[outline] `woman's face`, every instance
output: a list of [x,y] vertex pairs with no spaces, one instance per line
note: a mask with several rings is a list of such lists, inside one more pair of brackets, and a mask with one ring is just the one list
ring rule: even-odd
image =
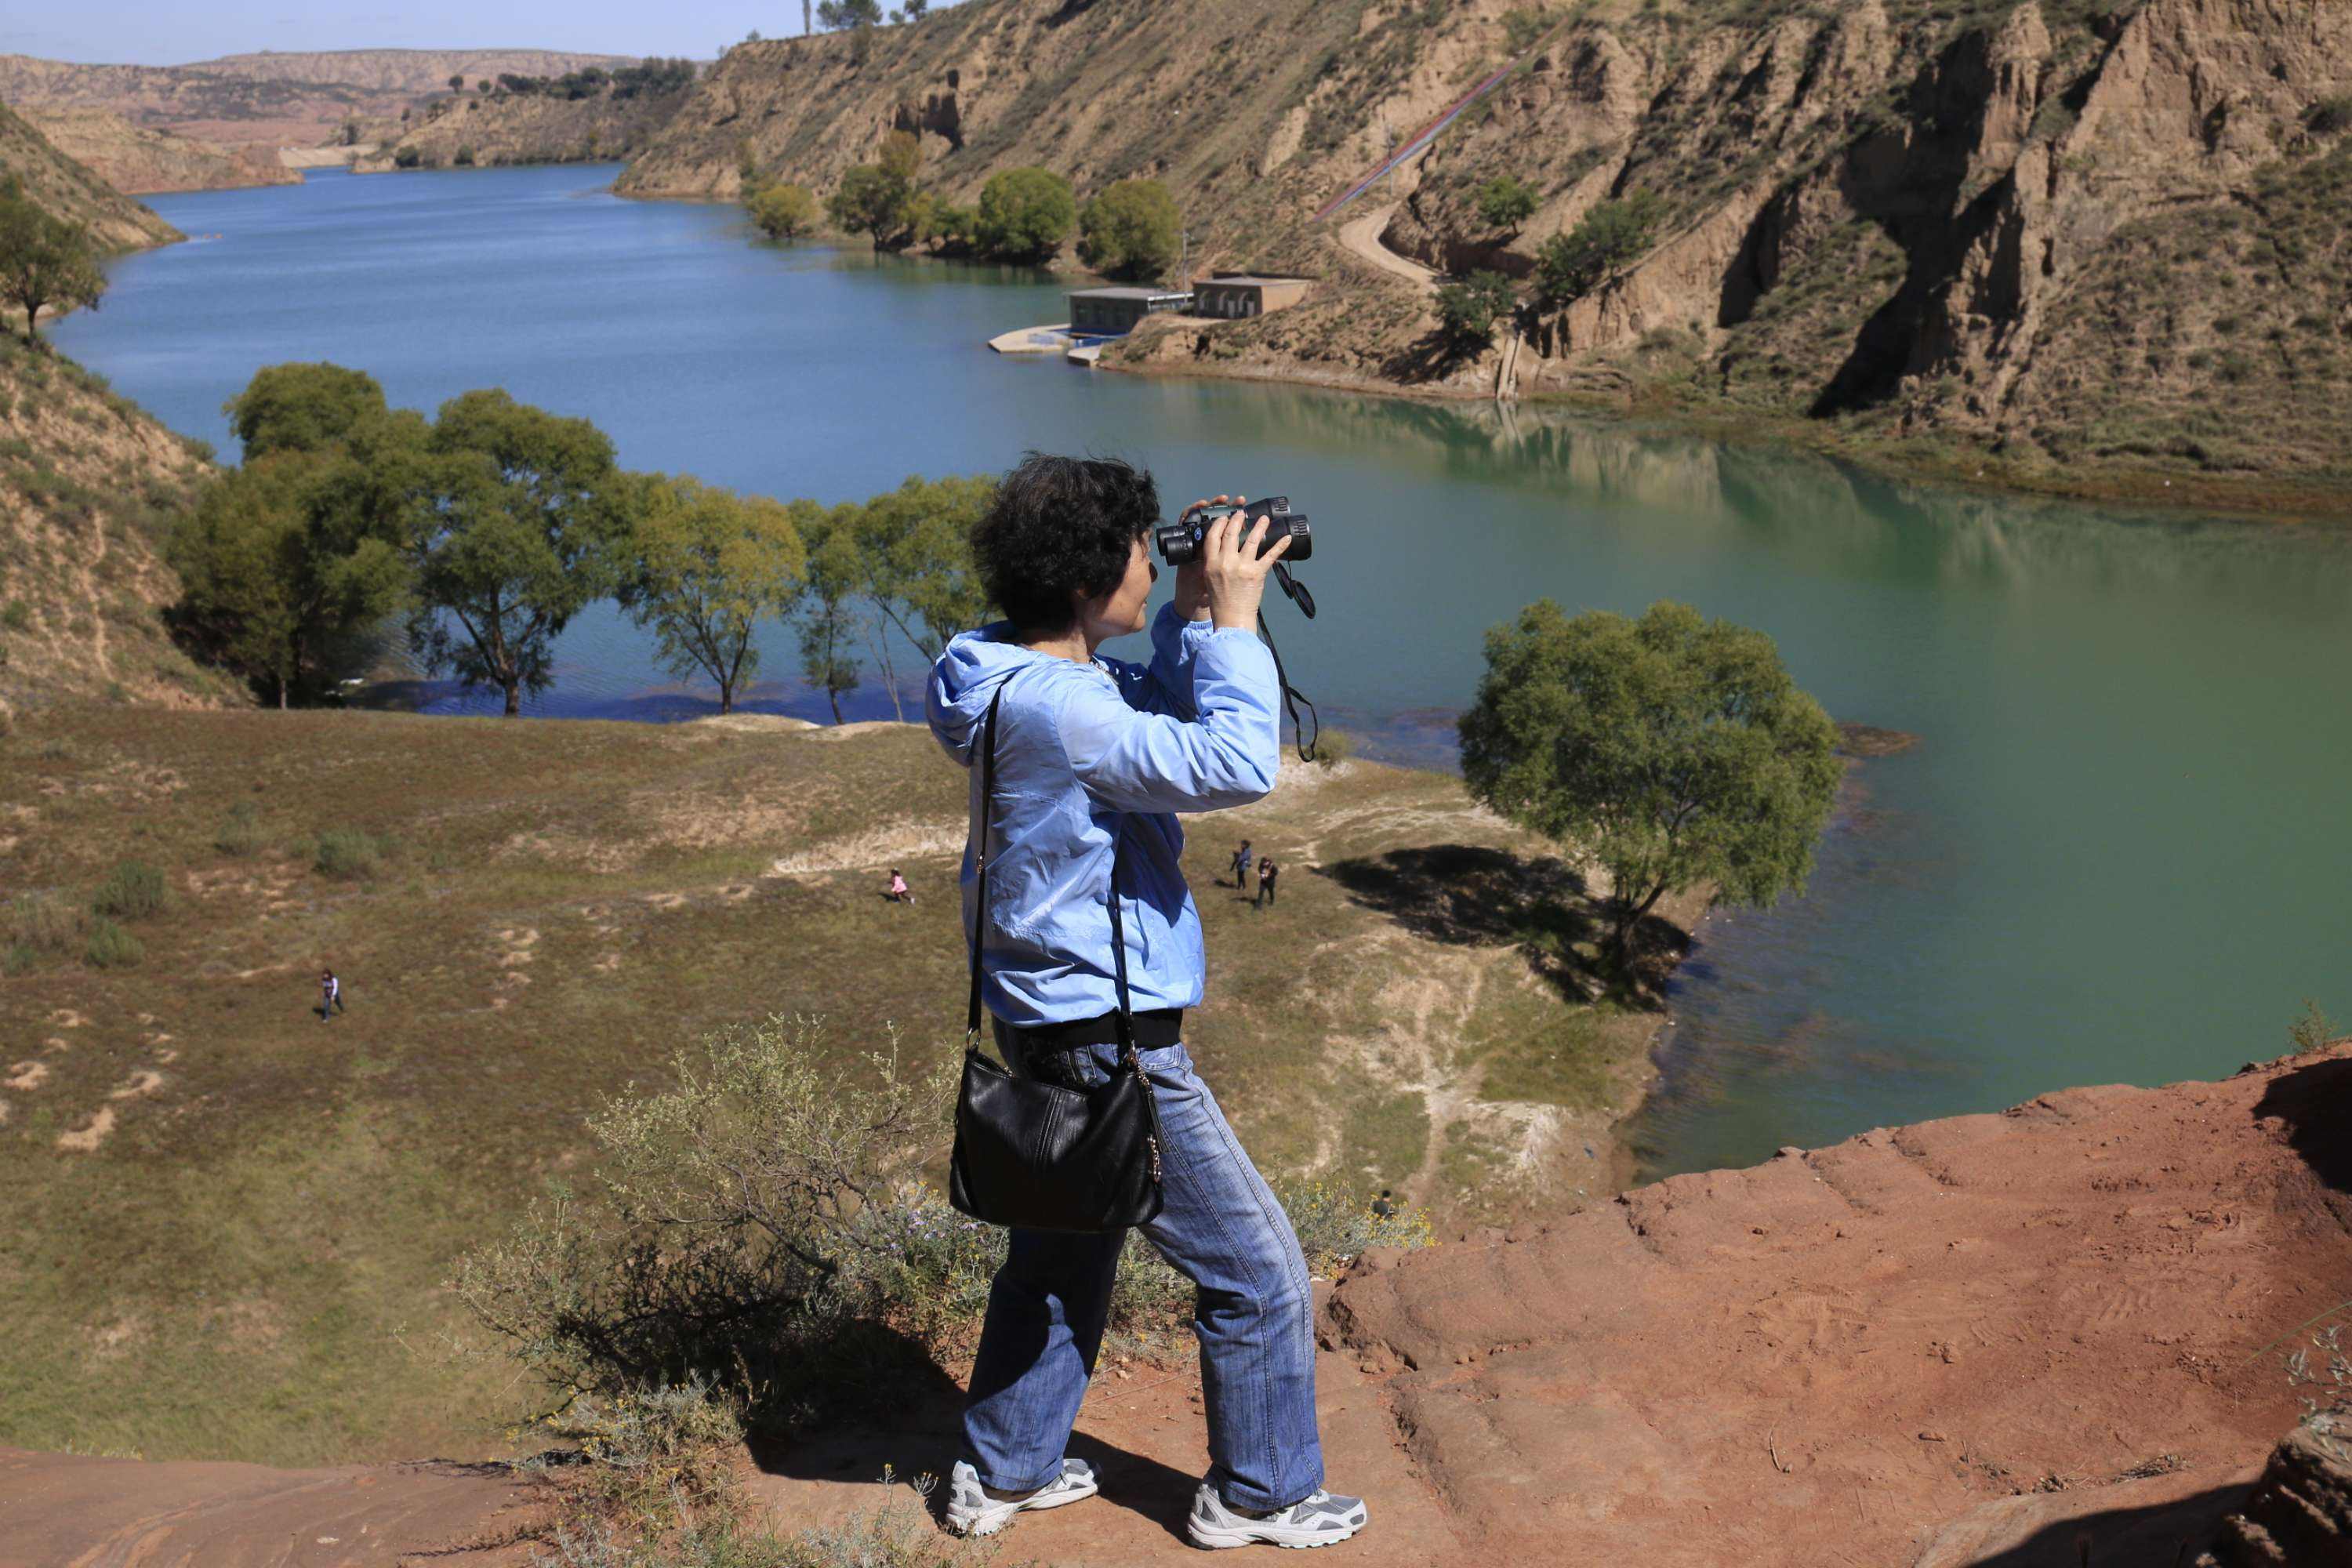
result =
[[1127,571],[1119,584],[1108,595],[1091,602],[1082,618],[1089,643],[1097,643],[1137,632],[1144,626],[1149,595],[1158,574],[1143,536],[1138,535],[1133,542]]

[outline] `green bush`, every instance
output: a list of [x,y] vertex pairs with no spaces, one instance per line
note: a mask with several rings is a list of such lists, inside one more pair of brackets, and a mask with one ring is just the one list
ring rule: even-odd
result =
[[778,239],[795,239],[814,230],[821,216],[817,199],[806,187],[793,184],[762,184],[746,196],[745,206],[751,222],[769,237]]
[[418,167],[424,159],[419,149],[412,145],[404,145],[395,150],[394,160],[394,167],[401,169],[413,169]]
[[2315,1001],[2305,998],[2304,1004],[2304,1010],[2290,1025],[2288,1032],[2291,1051],[2298,1054],[2316,1051],[2332,1042],[2336,1033],[2335,1025]]
[[1620,199],[1597,203],[1570,232],[1550,237],[1538,251],[1536,275],[1538,299],[1547,306],[1558,306],[1585,296],[1648,247],[1654,229],[1664,219],[1665,205],[1655,194],[1641,190]]
[[1465,280],[1446,284],[1437,291],[1436,302],[1441,338],[1455,352],[1475,352],[1491,345],[1497,325],[1515,308],[1515,297],[1509,279],[1496,271],[1479,271]]
[[93,896],[92,910],[96,915],[124,921],[145,919],[161,911],[166,903],[167,890],[163,872],[139,861],[126,860],[119,863]]
[[2320,100],[2311,111],[2307,122],[2311,130],[2321,134],[2334,134],[2352,129],[2352,94],[2341,94]]
[[1319,766],[1329,768],[1348,759],[1355,750],[1354,739],[1343,731],[1326,727],[1318,729],[1310,759]]
[[1475,204],[1480,218],[1490,227],[1516,232],[1538,208],[1538,195],[1534,189],[1511,174],[1499,175],[1482,185],[1476,194]]
[[4,606],[0,606],[0,627],[19,632],[28,629],[31,623],[31,610],[29,605],[20,600],[11,600]]
[[1111,276],[1140,280],[1161,278],[1179,259],[1182,219],[1172,195],[1160,181],[1141,178],[1118,181],[1086,204],[1079,216],[1078,256],[1087,266]]
[[1069,182],[1042,166],[1002,170],[988,180],[980,196],[975,228],[976,242],[984,253],[1002,261],[1042,262],[1054,257],[1076,219],[1076,206]]
[[9,901],[9,945],[35,953],[57,954],[70,952],[81,938],[85,921],[82,912],[63,900],[47,892],[19,895]]
[[143,946],[135,936],[110,919],[100,918],[92,923],[84,953],[84,962],[92,969],[123,968],[137,964],[143,956]]
[[255,854],[264,847],[266,840],[257,808],[248,802],[236,804],[229,811],[216,831],[214,842],[215,849],[222,854],[241,858]]
[[388,840],[357,828],[331,828],[318,834],[312,858],[313,868],[321,875],[341,879],[360,879],[374,875],[391,847]]

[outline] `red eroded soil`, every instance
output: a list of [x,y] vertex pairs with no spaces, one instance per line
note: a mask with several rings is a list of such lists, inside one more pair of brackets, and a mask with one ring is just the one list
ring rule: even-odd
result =
[[[1373,1565],[1639,1563],[1646,1568],[1808,1568],[1827,1564],[2065,1568],[2186,1562],[2300,1412],[2279,1363],[2300,1325],[2352,1297],[2352,1041],[2220,1083],[2067,1090],[2007,1111],[1879,1131],[1746,1170],[1680,1177],[1508,1237],[1366,1259],[1324,1300],[1320,1396],[1332,1487],[1370,1499],[1372,1528],[1329,1560]],[[0,1563],[381,1563],[394,1559],[317,1544],[363,1526],[388,1547],[410,1550],[497,1527],[514,1494],[499,1478],[404,1469],[294,1473],[0,1455]],[[1097,1465],[1103,1497],[1014,1521],[1007,1559],[1099,1565],[1193,1562],[1181,1522],[1205,1454],[1192,1372],[1136,1365],[1098,1374],[1071,1451]],[[953,1458],[955,1392],[946,1379],[877,1435],[845,1432],[746,1462],[751,1494],[783,1526],[837,1520],[882,1501],[879,1473],[940,1471]],[[378,1476],[373,1518],[352,1502],[364,1475]]]

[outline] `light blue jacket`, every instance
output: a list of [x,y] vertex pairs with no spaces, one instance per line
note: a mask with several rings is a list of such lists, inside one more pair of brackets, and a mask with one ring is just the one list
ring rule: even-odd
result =
[[967,942],[976,915],[976,863],[985,721],[991,700],[1003,687],[983,959],[983,999],[992,1014],[1021,1027],[1097,1016],[1117,1005],[1107,896],[1117,830],[1126,823],[1118,881],[1134,1010],[1196,1006],[1202,995],[1204,968],[1200,921],[1180,868],[1183,835],[1172,814],[1248,804],[1271,791],[1279,763],[1278,681],[1270,650],[1251,631],[1181,619],[1164,605],[1150,630],[1155,654],[1149,668],[1103,657],[1086,664],[1022,647],[1003,622],[956,637],[931,671],[927,707],[933,734],[971,776],[971,815],[961,879]]

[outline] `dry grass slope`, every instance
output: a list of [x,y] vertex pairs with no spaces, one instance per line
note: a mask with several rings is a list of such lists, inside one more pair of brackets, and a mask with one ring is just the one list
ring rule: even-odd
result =
[[116,190],[93,173],[57,150],[36,127],[0,101],[0,174],[16,174],[33,201],[58,217],[88,226],[100,247],[110,251],[123,251],[174,242],[185,237],[146,207]]

